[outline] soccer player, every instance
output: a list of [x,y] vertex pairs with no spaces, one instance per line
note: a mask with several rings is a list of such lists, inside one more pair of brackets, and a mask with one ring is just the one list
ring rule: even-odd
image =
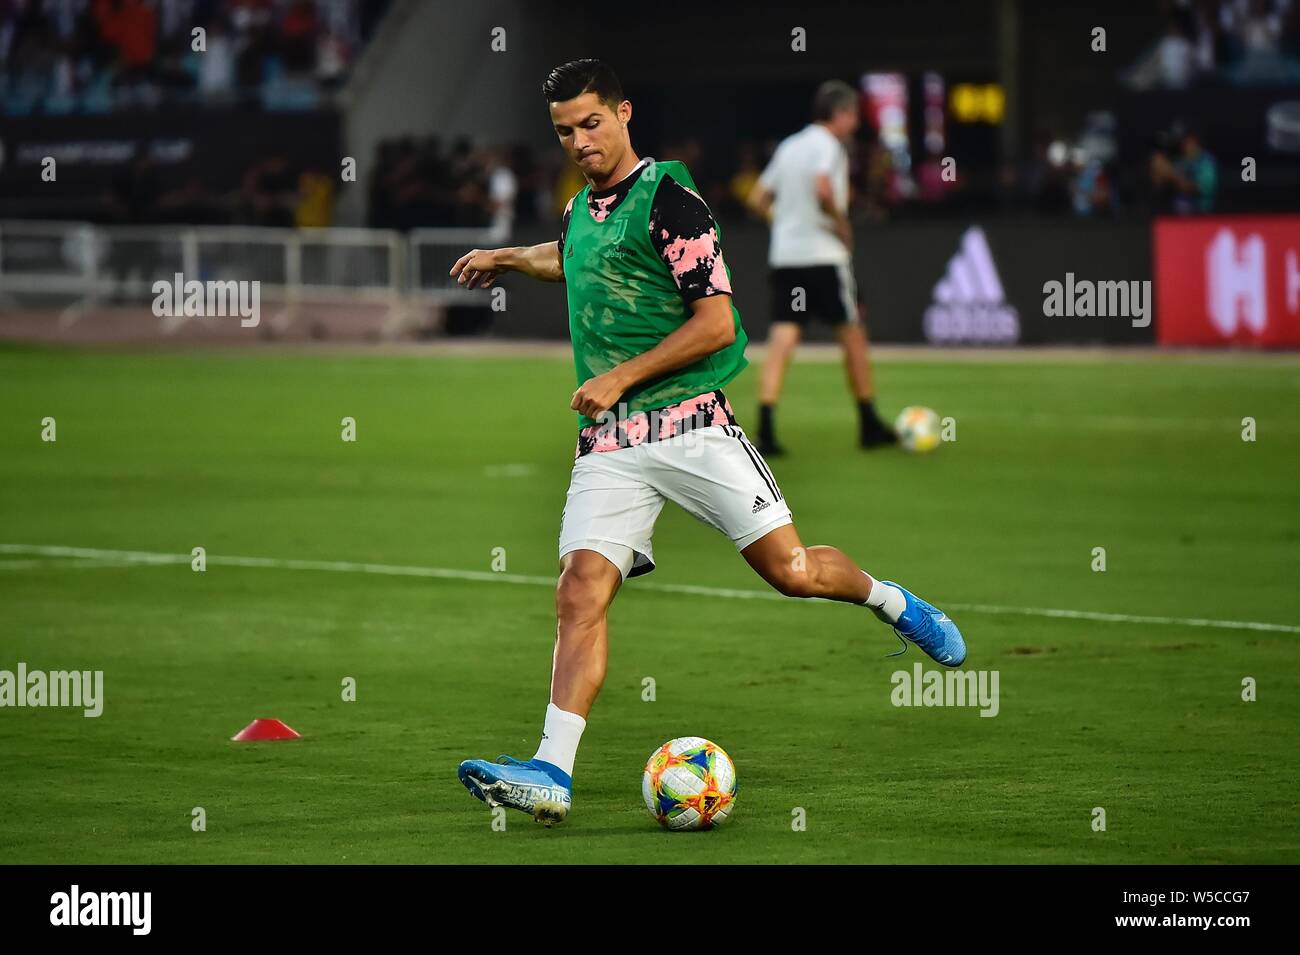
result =
[[833,79],[819,86],[813,98],[813,122],[781,142],[746,201],[752,210],[771,222],[769,258],[773,318],[760,379],[759,451],[771,457],[784,453],[776,438],[774,417],[787,367],[809,318],[817,318],[832,324],[843,354],[848,384],[859,411],[859,442],[863,449],[896,442],[896,434],[876,415],[868,339],[860,317],[852,260],[852,230],[847,214],[849,192],[848,157],[843,143],[859,128],[858,96],[850,85]]
[[731,276],[722,256],[719,230],[684,164],[637,157],[627,131],[633,110],[611,68],[590,58],[558,66],[542,86],[558,141],[588,181],[564,212],[560,239],[529,247],[469,251],[450,270],[466,288],[489,287],[506,271],[566,284],[577,386],[570,403],[579,416],[576,455],[559,537],[560,572],[556,594],[557,626],[550,694],[539,747],[531,759],[466,760],[459,766],[460,781],[479,799],[527,812],[548,825],[565,818],[571,805],[572,772],[579,741],[606,673],[609,607],[624,580],[653,570],[652,534],[666,499],[728,536],[755,572],[785,596],[820,597],[862,605],[941,664],[959,666],[967,652],[958,627],[942,612],[893,583],[873,579],[835,547],[803,545],[773,472],[745,436],[722,389],[744,368],[746,337],[731,298]]

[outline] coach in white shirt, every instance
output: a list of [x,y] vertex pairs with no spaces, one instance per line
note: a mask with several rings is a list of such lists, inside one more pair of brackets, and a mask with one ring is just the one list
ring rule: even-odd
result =
[[833,325],[843,353],[850,386],[859,406],[860,444],[866,448],[895,442],[896,434],[876,416],[868,339],[863,326],[852,265],[852,233],[847,214],[849,199],[848,156],[843,142],[857,131],[860,119],[858,94],[849,84],[834,80],[821,84],[813,98],[813,122],[781,142],[747,200],[749,207],[771,224],[769,259],[772,296],[772,321],[760,383],[760,420],[759,449],[765,456],[783,453],[775,438],[774,412],[787,366],[809,319],[816,317]]

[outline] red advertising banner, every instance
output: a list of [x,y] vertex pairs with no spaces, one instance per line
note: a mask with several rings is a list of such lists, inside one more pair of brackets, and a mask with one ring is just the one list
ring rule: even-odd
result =
[[1154,227],[1154,267],[1158,343],[1174,345],[1248,345],[1266,347],[1300,347],[1300,215],[1272,216],[1223,216],[1158,219]]

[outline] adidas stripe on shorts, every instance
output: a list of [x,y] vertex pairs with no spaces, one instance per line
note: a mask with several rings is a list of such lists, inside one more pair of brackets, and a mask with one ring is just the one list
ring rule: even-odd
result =
[[625,579],[654,570],[652,542],[655,523],[666,501],[674,502],[701,521],[728,536],[739,551],[792,520],[791,512],[769,467],[737,424],[713,424],[670,437],[605,451],[581,454],[575,462],[561,523],[559,556],[581,549],[596,550],[616,565]]

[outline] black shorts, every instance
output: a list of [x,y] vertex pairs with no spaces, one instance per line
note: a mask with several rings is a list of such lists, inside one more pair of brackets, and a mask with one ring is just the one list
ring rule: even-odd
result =
[[772,321],[791,321],[805,327],[812,316],[833,325],[855,321],[858,317],[857,307],[859,298],[850,265],[827,265],[771,268],[769,273],[772,296]]

